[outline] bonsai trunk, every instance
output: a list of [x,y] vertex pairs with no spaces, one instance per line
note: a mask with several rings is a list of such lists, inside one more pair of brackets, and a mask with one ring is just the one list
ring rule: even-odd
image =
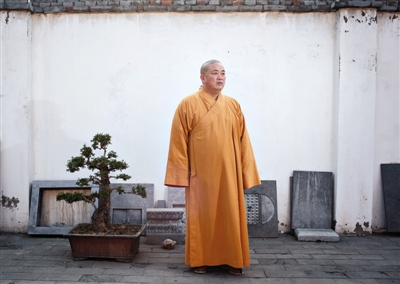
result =
[[110,196],[109,189],[105,188],[99,190],[109,191],[108,192],[108,194],[102,194],[99,198],[99,203],[98,207],[94,212],[91,218],[94,230],[98,231],[99,232],[106,232],[111,229],[110,214]]

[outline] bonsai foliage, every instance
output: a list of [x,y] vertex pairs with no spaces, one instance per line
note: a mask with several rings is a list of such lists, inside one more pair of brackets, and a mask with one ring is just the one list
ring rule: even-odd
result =
[[[120,194],[125,193],[138,195],[145,199],[146,193],[145,187],[138,185],[129,192],[125,192],[122,186],[114,188],[110,187],[110,179],[121,179],[125,181],[132,177],[122,172],[129,167],[125,161],[121,160],[117,160],[117,154],[113,151],[107,151],[108,146],[111,145],[111,135],[99,133],[93,137],[91,146],[84,145],[80,151],[81,155],[71,158],[67,164],[67,171],[73,173],[85,168],[90,170],[94,173],[85,178],[78,178],[76,184],[82,187],[91,184],[95,184],[99,185],[99,191],[87,195],[79,192],[69,193],[60,193],[56,196],[57,201],[63,200],[71,204],[78,201],[83,201],[91,204],[95,210],[91,218],[94,230],[98,232],[106,232],[112,229],[110,214],[111,193],[115,190]],[[95,156],[95,150],[100,152],[100,156]],[[98,206],[96,206],[96,199],[98,199]],[[117,174],[114,172],[121,172]]]

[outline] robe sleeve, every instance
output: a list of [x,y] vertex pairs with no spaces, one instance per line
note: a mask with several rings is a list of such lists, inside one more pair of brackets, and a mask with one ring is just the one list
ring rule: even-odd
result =
[[261,183],[253,151],[249,136],[247,130],[244,117],[240,110],[242,134],[241,141],[241,152],[242,168],[243,188],[248,189],[254,186],[262,184]]
[[181,102],[176,111],[173,120],[171,129],[170,142],[167,164],[165,180],[163,185],[174,187],[189,187],[189,167],[188,144],[188,138],[187,113],[185,105],[185,102]]

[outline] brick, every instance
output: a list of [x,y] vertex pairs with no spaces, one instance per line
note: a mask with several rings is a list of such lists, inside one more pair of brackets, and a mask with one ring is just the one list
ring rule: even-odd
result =
[[371,6],[371,2],[369,1],[349,1],[349,7],[369,7]]
[[161,0],[161,4],[164,5],[172,5],[172,0]]
[[255,6],[239,6],[239,11],[244,12],[261,12],[263,11],[263,7],[262,5],[259,5]]
[[37,13],[43,13],[43,9],[39,7],[32,7],[31,10],[32,12]]
[[196,0],[186,0],[185,3],[185,5],[196,5]]
[[392,11],[397,11],[397,7],[395,6],[384,5],[378,10],[381,11],[389,12]]
[[121,1],[119,2],[120,6],[131,6],[132,5],[132,1]]
[[57,13],[62,12],[61,8],[59,7],[47,7],[43,9],[43,12],[46,13]]
[[8,3],[4,3],[5,8],[11,10],[25,10],[29,9],[29,4],[25,3],[27,4],[20,4]]
[[308,12],[312,11],[312,8],[309,6],[302,5],[300,6],[289,6],[287,7],[287,11],[292,12]]
[[81,8],[82,7],[87,7],[85,2],[75,2],[74,5],[74,9],[77,7]]
[[112,6],[93,6],[95,7],[91,7],[90,10],[96,12],[110,12],[112,10]]
[[186,12],[191,10],[191,7],[189,6],[179,6],[173,5],[168,7],[168,11],[179,12]]
[[244,0],[244,5],[250,5],[248,6],[256,5],[256,0]]
[[184,1],[185,0],[173,0],[173,5],[180,5],[181,6],[185,4]]
[[220,5],[220,0],[210,0],[209,3],[209,5],[216,6]]
[[257,4],[268,5],[268,0],[257,0]]
[[200,5],[198,6],[194,6],[192,7],[192,11],[207,11],[207,12],[211,11],[215,11],[216,7],[215,9],[215,6],[208,6],[204,5]]
[[138,10],[137,6],[135,6],[131,5],[133,6],[123,7],[123,9],[124,11],[129,12],[137,12],[137,8]]
[[167,11],[167,7],[166,6],[152,5],[148,5],[144,7],[144,11]]
[[287,6],[283,5],[265,5],[263,7],[265,12],[266,11],[285,11],[287,10]]
[[236,12],[240,9],[239,8],[238,6],[219,6],[217,7],[216,8],[216,12]]
[[40,3],[39,7],[43,8],[48,7],[50,7],[50,3]]
[[381,1],[372,1],[372,7],[380,7],[384,6],[384,3]]
[[331,5],[313,5],[312,8],[313,11],[331,11]]

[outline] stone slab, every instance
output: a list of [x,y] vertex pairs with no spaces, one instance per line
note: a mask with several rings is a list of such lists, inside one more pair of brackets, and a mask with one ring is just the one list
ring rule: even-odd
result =
[[291,218],[292,222],[291,227],[293,229],[299,228],[322,229],[332,229],[333,203],[333,172],[297,171],[293,171],[293,177],[291,183],[291,193],[292,199]]
[[249,237],[266,237],[273,238],[278,237],[277,201],[276,185],[276,181],[261,181],[261,185],[245,190],[245,201],[247,209],[247,218]]
[[315,242],[339,242],[340,238],[338,234],[334,231],[331,229],[310,229],[296,228],[294,231],[295,237],[296,237],[298,241]]
[[381,164],[381,171],[383,192],[385,208],[386,228],[388,232],[400,232],[400,164]]

